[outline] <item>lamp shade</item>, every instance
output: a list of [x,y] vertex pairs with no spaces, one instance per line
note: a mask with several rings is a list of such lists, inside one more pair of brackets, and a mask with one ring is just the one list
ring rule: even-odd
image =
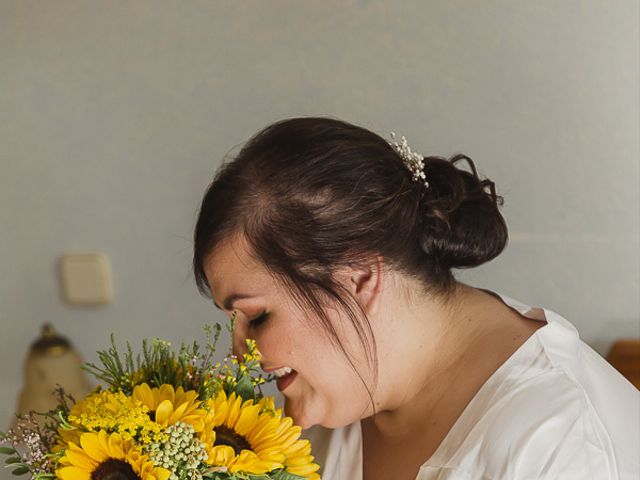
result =
[[32,343],[24,365],[24,384],[18,398],[17,413],[22,414],[32,411],[39,412],[45,412],[56,407],[58,402],[54,393],[58,386],[64,387],[65,392],[77,400],[83,398],[93,389],[81,367],[83,361],[68,339],[56,333],[51,324],[43,324],[41,336]]

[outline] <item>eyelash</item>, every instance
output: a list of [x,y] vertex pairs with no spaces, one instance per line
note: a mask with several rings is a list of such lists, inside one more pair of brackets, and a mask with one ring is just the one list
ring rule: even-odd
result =
[[264,312],[256,318],[250,321],[248,325],[252,328],[255,328],[259,326],[264,323],[267,319],[270,313]]

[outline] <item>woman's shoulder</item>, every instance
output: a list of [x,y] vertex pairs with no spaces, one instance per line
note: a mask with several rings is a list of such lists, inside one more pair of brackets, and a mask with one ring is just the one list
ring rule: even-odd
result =
[[523,314],[536,316],[547,321],[485,384],[467,407],[432,458],[423,467],[423,475],[419,479],[442,478],[433,476],[435,471],[444,478],[465,478],[459,475],[451,476],[450,472],[484,472],[486,478],[635,478],[640,470],[636,452],[640,450],[640,432],[627,426],[640,424],[640,393],[601,357],[580,339],[576,329],[570,322],[547,309],[535,309],[510,299],[505,299]]
[[[593,479],[617,479],[636,478],[640,470],[637,458],[637,433],[628,428],[626,438],[614,438],[584,389],[559,367],[521,382],[513,381],[510,388],[494,392],[473,405],[453,428],[439,449],[422,467],[420,480],[435,478],[465,478],[460,472],[482,473],[486,479],[576,478]],[[628,411],[630,422],[638,421],[637,412]]]

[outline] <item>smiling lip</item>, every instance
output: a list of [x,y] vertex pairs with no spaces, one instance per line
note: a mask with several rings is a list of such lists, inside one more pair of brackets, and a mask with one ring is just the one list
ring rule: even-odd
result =
[[297,377],[297,373],[295,370],[290,373],[278,379],[276,383],[277,383],[277,387],[281,392],[285,390],[296,378]]
[[[281,392],[287,388],[295,379],[297,376],[297,371],[293,370],[292,372],[277,379],[276,382],[277,387]],[[271,373],[279,370],[285,367],[266,368],[261,366],[262,370],[266,373]]]

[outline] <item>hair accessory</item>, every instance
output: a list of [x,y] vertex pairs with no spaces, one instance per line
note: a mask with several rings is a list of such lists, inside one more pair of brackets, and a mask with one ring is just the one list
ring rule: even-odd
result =
[[412,151],[407,142],[406,138],[402,135],[400,143],[395,141],[396,136],[395,132],[390,132],[391,139],[393,140],[388,142],[394,149],[402,159],[404,163],[411,172],[413,181],[422,181],[427,189],[429,184],[425,177],[424,168],[424,156],[416,152]]

